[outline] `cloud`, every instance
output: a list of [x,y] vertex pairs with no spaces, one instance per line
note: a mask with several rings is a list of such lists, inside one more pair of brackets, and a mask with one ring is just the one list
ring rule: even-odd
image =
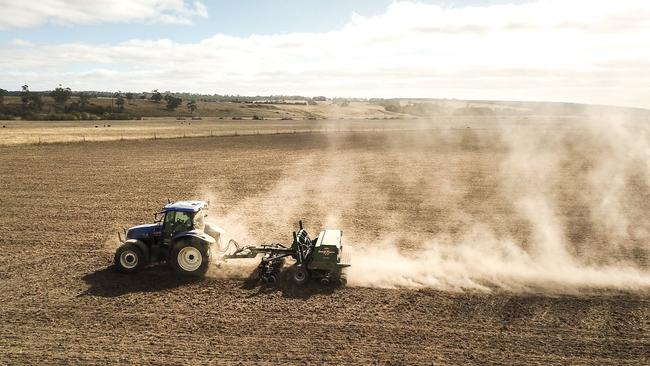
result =
[[[551,100],[650,107],[647,96],[650,92],[650,9],[644,0],[624,0],[618,1],[541,0],[529,3],[451,8],[412,2],[395,2],[380,16],[368,17],[354,15],[344,27],[329,32],[250,36],[244,38],[218,34],[194,43],[179,43],[169,40],[134,40],[112,45],[77,43],[2,49],[0,84],[5,88],[15,88],[27,82],[33,89],[49,89],[61,83],[77,89],[114,90],[150,90],[155,88],[209,93],[329,95],[375,97],[433,97],[522,100]],[[111,70],[115,72],[96,74],[93,70]]]
[[11,44],[15,46],[26,47],[32,47],[34,44],[32,42],[22,39],[13,39],[11,42]]
[[156,22],[178,24],[191,24],[193,17],[208,17],[207,8],[199,1],[190,2],[183,0],[95,0],[91,1],[79,0],[51,0],[29,1],[0,0],[0,8],[2,12],[0,19],[0,29],[35,27],[47,22],[70,25],[77,24],[91,24],[115,22]]

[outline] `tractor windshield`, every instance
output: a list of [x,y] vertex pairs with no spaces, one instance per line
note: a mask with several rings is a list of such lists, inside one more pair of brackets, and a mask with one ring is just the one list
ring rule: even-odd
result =
[[204,230],[205,226],[205,221],[204,219],[205,215],[203,210],[197,212],[194,216],[194,228],[200,230]]
[[168,211],[165,216],[164,226],[164,230],[167,236],[170,237],[174,236],[177,233],[191,230],[193,226],[192,219],[192,213],[177,211]]

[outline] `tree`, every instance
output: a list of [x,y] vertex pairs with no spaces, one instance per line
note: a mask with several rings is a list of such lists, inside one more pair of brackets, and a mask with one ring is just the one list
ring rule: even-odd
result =
[[81,110],[84,111],[86,107],[90,104],[90,97],[86,93],[82,93],[80,94],[79,95],[79,105]]
[[70,88],[63,88],[61,84],[59,84],[59,85],[55,90],[50,93],[50,96],[54,98],[56,104],[57,110],[61,111],[65,109],[65,102],[70,99],[72,93]]
[[119,92],[117,93],[115,93],[115,98],[117,98],[116,103],[119,112],[125,111],[124,110],[125,100],[121,93]]
[[163,98],[161,93],[156,89],[157,90],[153,90],[151,98],[151,100],[156,102],[159,103]]
[[42,100],[41,95],[35,94],[30,92],[28,85],[23,85],[21,88],[20,96],[24,113],[30,110],[35,111],[41,111],[43,104]]
[[4,103],[4,99],[8,92],[7,90],[0,88],[0,104],[2,104]]
[[182,104],[182,99],[170,95],[166,95],[164,99],[168,102],[166,108],[171,111],[173,111],[179,106]]
[[41,95],[37,94],[31,94],[29,98],[29,108],[34,111],[39,112],[42,110],[43,103]]
[[21,88],[20,96],[23,107],[23,110],[27,110],[29,105],[30,97],[31,93],[30,93],[28,85],[23,85]]
[[187,103],[187,107],[189,110],[192,115],[198,108],[197,107],[196,101],[191,101]]
[[125,96],[129,104],[132,104],[132,102],[134,98],[134,94],[130,92],[129,92],[125,94]]

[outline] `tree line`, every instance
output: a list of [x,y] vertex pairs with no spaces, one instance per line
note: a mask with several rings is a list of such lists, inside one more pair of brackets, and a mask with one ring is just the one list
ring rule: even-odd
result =
[[[55,90],[44,92],[34,92],[30,90],[28,85],[23,85],[20,91],[12,92],[0,88],[0,119],[12,119],[18,117],[29,119],[61,120],[66,119],[121,119],[140,118],[127,113],[128,105],[133,105],[136,98],[158,103],[164,101],[166,110],[174,112],[183,104],[183,99],[168,92],[164,95],[157,90],[153,90],[148,96],[144,93],[139,95],[131,92],[123,93],[119,91],[114,93],[74,92],[68,87],[64,87],[60,84]],[[185,105],[190,114],[194,114],[199,109],[195,100],[188,100]],[[91,103],[91,98],[110,98],[111,102],[110,107],[102,105]],[[6,96],[18,96],[20,103],[6,103]],[[50,97],[52,101],[50,110],[46,114],[44,97]],[[72,100],[73,96],[77,100]]]

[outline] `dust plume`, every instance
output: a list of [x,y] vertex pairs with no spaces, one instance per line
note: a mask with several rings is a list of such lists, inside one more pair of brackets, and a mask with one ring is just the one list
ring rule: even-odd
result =
[[490,290],[578,292],[587,289],[650,290],[650,130],[644,123],[627,119],[594,115],[585,118],[566,120],[509,120],[468,122],[468,126],[448,125],[434,120],[425,122],[438,129],[424,133],[329,134],[327,148],[315,150],[290,166],[271,188],[239,202],[217,218],[217,222],[235,237],[256,243],[262,238],[288,242],[294,221],[306,218],[314,237],[322,227],[344,229],[344,245],[353,247],[353,257],[348,279],[351,286],[429,288],[457,291],[465,289]]
[[462,241],[453,243],[437,241],[428,242],[416,251],[402,251],[392,242],[388,240],[377,245],[354,251],[354,261],[349,273],[350,286],[397,288],[398,287],[417,288],[434,288],[453,291],[470,289],[489,291],[499,288],[514,291],[548,291],[569,293],[590,289],[610,289],[631,290],[646,289],[650,287],[650,274],[632,266],[623,264],[616,264],[597,266],[584,265],[565,254],[563,250],[558,253],[547,252],[540,256],[523,250],[515,241],[494,238],[488,229],[476,227],[466,233]]

